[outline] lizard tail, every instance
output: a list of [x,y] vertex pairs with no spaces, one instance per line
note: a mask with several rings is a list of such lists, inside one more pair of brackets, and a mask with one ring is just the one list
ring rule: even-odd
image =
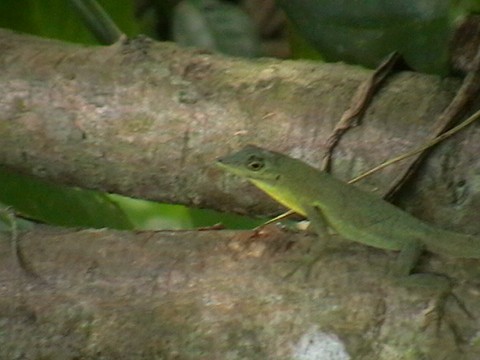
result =
[[428,237],[432,240],[424,240],[428,250],[433,252],[452,257],[467,258],[480,258],[480,237],[476,237],[476,236],[449,231],[437,230],[437,236],[433,237]]

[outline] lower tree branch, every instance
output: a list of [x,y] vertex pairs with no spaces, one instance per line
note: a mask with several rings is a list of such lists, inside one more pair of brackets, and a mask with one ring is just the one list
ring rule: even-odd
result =
[[[215,231],[139,233],[99,230],[74,231],[40,227],[20,236],[20,248],[39,278],[28,277],[18,268],[10,252],[7,239],[0,234],[0,359],[76,358],[135,359],[171,358],[184,359],[200,358],[277,359],[303,358],[299,355],[328,360],[327,353],[349,354],[351,359],[406,359],[405,354],[418,354],[428,358],[454,359],[462,354],[462,359],[477,359],[480,354],[478,344],[479,322],[466,317],[453,301],[448,309],[466,343],[462,353],[447,325],[442,327],[437,338],[434,325],[422,331],[432,293],[419,290],[409,290],[393,285],[386,274],[395,254],[340,240],[325,245],[323,255],[308,281],[301,276],[286,279],[282,277],[295,265],[291,261],[301,255],[310,241],[318,241],[315,237],[281,232],[273,227],[253,238],[250,232]],[[477,264],[473,261],[458,261],[432,256],[424,259],[422,270],[445,273],[458,280],[456,292],[476,318],[480,318],[478,293],[475,289],[478,277]]]

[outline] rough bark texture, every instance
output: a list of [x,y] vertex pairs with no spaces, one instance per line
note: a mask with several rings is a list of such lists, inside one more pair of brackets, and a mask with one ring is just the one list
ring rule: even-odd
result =
[[[247,184],[224,174],[212,165],[216,157],[251,143],[291,154],[315,165],[320,165],[326,139],[348,104],[354,91],[370,71],[345,65],[269,60],[246,61],[208,54],[146,39],[125,40],[109,47],[81,47],[0,30],[0,163],[14,170],[41,177],[50,181],[162,201],[253,214],[271,214],[279,211],[279,206]],[[332,171],[341,178],[347,179],[395,155],[418,145],[436,126],[435,119],[449,102],[458,86],[459,81],[405,72],[394,76],[375,99],[361,125],[348,133],[335,153]],[[416,214],[432,221],[467,230],[480,231],[480,225],[471,225],[464,219],[477,212],[480,201],[480,144],[478,123],[442,145],[430,159],[424,177],[419,179],[422,192],[415,195],[414,211],[428,201],[428,210]],[[399,171],[399,165],[385,170],[359,185],[383,191]]]
[[[445,325],[436,338],[432,327],[420,331],[429,295],[392,286],[385,275],[393,260],[393,254],[338,240],[332,243],[309,282],[300,277],[281,279],[292,265],[284,261],[303,253],[306,236],[273,232],[252,239],[244,232],[173,232],[133,234],[128,232],[35,230],[22,237],[21,247],[40,279],[30,279],[16,269],[6,238],[0,242],[0,359],[345,359],[344,351],[354,359],[479,359],[479,261],[453,260],[432,256],[423,268],[448,274],[459,282],[456,291],[477,318],[469,320],[452,302],[448,312],[466,341],[462,352],[454,346],[452,334]],[[348,66],[268,60],[246,61],[216,56],[141,39],[127,40],[108,47],[87,48],[0,31],[0,165],[55,182],[158,200],[261,215],[278,211],[279,207],[248,185],[213,167],[214,158],[251,143],[288,153],[316,165],[321,163],[324,143],[359,83],[368,75],[368,71]],[[336,152],[333,165],[335,175],[347,179],[394,155],[417,145],[436,125],[434,120],[451,99],[459,81],[409,73],[397,74],[375,99],[361,125],[348,133]],[[402,199],[403,205],[424,218],[464,232],[480,232],[477,212],[480,207],[480,128],[477,124],[436,149]],[[394,167],[370,179],[366,187],[384,189],[395,175]]]
[[433,256],[424,259],[422,269],[447,273],[459,281],[455,291],[477,319],[468,319],[453,301],[449,302],[447,314],[456,324],[465,343],[459,349],[450,330],[445,323],[436,336],[434,324],[422,330],[433,292],[416,289],[408,290],[392,285],[386,273],[393,263],[395,254],[340,240],[329,244],[309,280],[297,275],[287,279],[282,278],[294,265],[290,261],[302,254],[309,241],[317,241],[314,237],[303,234],[289,234],[272,229],[252,239],[250,232],[231,232],[223,231],[139,233],[108,231],[71,231],[47,228],[35,230],[21,236],[21,247],[26,259],[40,278],[30,278],[20,271],[11,255],[6,235],[0,239],[0,359],[238,359],[320,359],[325,360],[370,359],[479,359],[480,353],[479,267],[476,261],[455,261]]

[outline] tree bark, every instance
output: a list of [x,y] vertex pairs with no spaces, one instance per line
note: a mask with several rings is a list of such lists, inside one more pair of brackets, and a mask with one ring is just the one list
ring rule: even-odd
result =
[[316,237],[282,232],[273,227],[253,238],[251,232],[225,231],[136,233],[105,230],[72,231],[48,228],[39,228],[20,236],[20,246],[30,268],[38,277],[28,277],[19,269],[10,253],[7,237],[0,234],[0,359],[246,359],[317,359],[328,360],[351,359],[478,359],[480,355],[479,339],[480,315],[478,285],[478,261],[452,260],[435,256],[423,259],[422,270],[445,273],[457,280],[455,291],[476,319],[469,319],[453,301],[449,301],[446,315],[453,321],[465,343],[457,348],[451,329],[444,322],[437,335],[434,322],[422,331],[435,292],[395,286],[386,274],[393,264],[395,254],[337,239],[324,246],[322,255],[308,280],[300,273],[288,278],[282,277],[296,265],[290,261],[303,254],[309,241],[318,241]]
[[[317,166],[321,163],[325,141],[348,104],[356,88],[370,74],[368,70],[340,64],[321,64],[310,62],[263,59],[252,61],[229,58],[141,38],[125,40],[108,47],[83,47],[0,30],[0,163],[11,169],[55,182],[165,202],[253,214],[272,214],[281,210],[279,206],[244,182],[225,175],[213,165],[215,158],[251,143],[290,154]],[[346,180],[395,155],[417,146],[436,126],[435,120],[451,99],[459,84],[457,80],[404,72],[394,76],[376,97],[359,127],[348,132],[335,152],[333,171],[335,175]],[[463,220],[478,211],[480,157],[479,125],[475,126],[446,142],[430,158],[425,176],[418,180],[423,192],[414,194],[415,204],[407,198],[405,205],[414,211],[429,203],[428,211],[418,210],[416,214],[434,222],[446,221],[446,225],[480,232],[480,227]],[[403,165],[399,164],[371,177],[358,186],[383,192]]]

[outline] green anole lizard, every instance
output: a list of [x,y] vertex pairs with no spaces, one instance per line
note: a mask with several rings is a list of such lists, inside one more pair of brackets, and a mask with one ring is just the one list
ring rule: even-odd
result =
[[480,239],[473,236],[439,229],[423,222],[397,207],[374,195],[344,182],[301,161],[279,153],[250,145],[236,153],[218,159],[217,164],[226,170],[248,180],[283,205],[308,218],[319,236],[328,237],[328,227],[346,239],[382,249],[400,251],[396,264],[395,272],[400,282],[410,286],[438,287],[442,291],[436,306],[441,316],[446,298],[451,294],[452,283],[446,276],[427,273],[412,273],[420,255],[425,250],[446,256],[464,258],[480,258]]

